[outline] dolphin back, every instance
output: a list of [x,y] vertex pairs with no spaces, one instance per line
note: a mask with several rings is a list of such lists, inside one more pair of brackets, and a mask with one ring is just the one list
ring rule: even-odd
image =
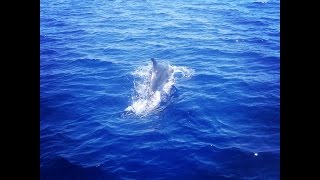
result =
[[156,60],[153,58],[151,58],[152,64],[153,62],[153,66],[154,68],[157,64]]
[[161,90],[166,83],[167,83],[170,76],[170,71],[169,66],[162,63],[158,63],[154,58],[151,58],[152,63],[153,61],[153,66],[151,80],[150,87],[153,92],[154,92],[157,90]]

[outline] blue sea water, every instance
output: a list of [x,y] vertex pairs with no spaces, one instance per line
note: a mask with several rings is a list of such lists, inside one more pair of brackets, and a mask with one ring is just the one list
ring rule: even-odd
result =
[[[47,179],[280,179],[280,27],[280,15],[279,0],[251,0],[237,1],[199,0],[195,1],[141,0],[134,1],[116,0],[94,0],[90,1],[70,0],[40,0],[40,179]],[[147,109],[143,104],[141,110],[149,110],[142,115],[134,112],[128,114],[126,110],[136,102],[137,85],[145,85],[143,81],[139,81],[136,72],[146,75],[151,62],[150,58],[169,63],[171,67],[183,67],[190,73],[188,78],[176,78],[171,87],[175,90],[162,108]]]

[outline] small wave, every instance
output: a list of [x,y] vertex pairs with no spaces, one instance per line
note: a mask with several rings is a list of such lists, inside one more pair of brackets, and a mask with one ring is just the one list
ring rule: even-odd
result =
[[183,79],[187,79],[191,77],[195,72],[194,70],[184,66],[178,66],[170,65],[168,61],[166,63],[168,67],[168,71],[170,72],[168,80],[163,84],[159,90],[154,91],[150,91],[150,87],[152,76],[152,64],[151,62],[144,66],[138,67],[132,74],[134,77],[134,93],[131,99],[132,103],[125,110],[125,114],[130,115],[132,114],[137,116],[142,117],[156,113],[160,112],[167,107],[170,103],[172,99],[173,95],[177,90],[174,85],[178,80]]
[[84,58],[82,59],[78,59],[70,62],[71,65],[79,66],[92,67],[96,67],[94,68],[100,67],[104,67],[109,66],[113,64],[113,62],[99,59],[94,59]]
[[59,157],[48,160],[45,164],[41,164],[40,177],[40,179],[80,179],[87,180],[92,179],[92,175],[94,175],[96,179],[119,179],[119,177],[115,174],[111,172],[108,172],[99,167],[100,165],[85,167],[79,164],[73,163],[65,158],[58,156]]
[[258,0],[254,1],[254,3],[267,3],[271,1],[269,0]]

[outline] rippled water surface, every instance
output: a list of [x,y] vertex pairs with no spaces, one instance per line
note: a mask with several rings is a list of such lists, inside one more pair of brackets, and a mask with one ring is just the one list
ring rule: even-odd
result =
[[[41,179],[279,179],[280,139],[280,72],[280,18],[278,0],[260,1],[253,0],[237,1],[200,0],[194,1],[142,0],[132,1],[116,0],[112,1],[102,0],[85,1],[75,0],[40,0],[40,169]],[[150,58],[154,58],[160,62],[167,62],[172,68],[185,69],[172,76],[168,98],[161,98],[153,109],[142,105],[143,115],[133,112],[129,113],[125,110],[141,99],[137,98],[139,85],[147,85],[138,77],[148,77],[147,73],[151,66]],[[144,99],[150,104],[152,97]]]

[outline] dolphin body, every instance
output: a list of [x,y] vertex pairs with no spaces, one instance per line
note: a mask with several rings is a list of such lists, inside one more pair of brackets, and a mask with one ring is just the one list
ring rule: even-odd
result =
[[157,91],[161,91],[164,85],[168,82],[171,72],[171,71],[168,64],[163,64],[159,63],[153,58],[151,58],[153,65],[151,72],[150,90],[153,91],[150,93],[153,93]]

